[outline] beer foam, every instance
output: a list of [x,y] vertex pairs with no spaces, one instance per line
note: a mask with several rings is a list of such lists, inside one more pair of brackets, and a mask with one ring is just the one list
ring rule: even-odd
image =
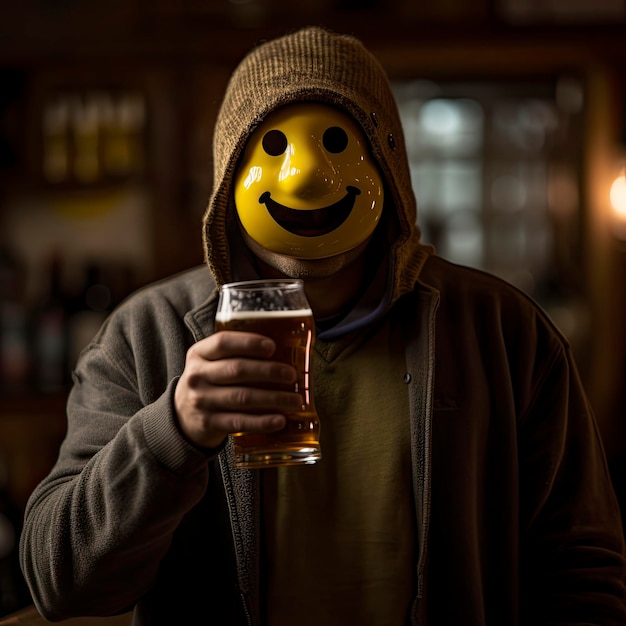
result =
[[216,315],[216,322],[226,323],[232,320],[250,320],[286,318],[305,317],[312,317],[312,311],[309,307],[308,309],[270,311],[266,310],[250,311],[218,311]]

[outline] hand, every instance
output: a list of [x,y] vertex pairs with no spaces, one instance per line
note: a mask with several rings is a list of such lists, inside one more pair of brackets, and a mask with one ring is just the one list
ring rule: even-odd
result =
[[296,370],[289,365],[270,360],[275,350],[275,343],[270,339],[257,334],[235,331],[220,331],[194,344],[187,352],[185,367],[175,390],[174,405],[180,428],[187,439],[194,445],[204,448],[217,448],[231,432],[269,432],[281,430],[285,424],[284,414],[300,408],[303,400],[298,393],[263,389],[263,385],[274,382],[289,383],[296,381]]

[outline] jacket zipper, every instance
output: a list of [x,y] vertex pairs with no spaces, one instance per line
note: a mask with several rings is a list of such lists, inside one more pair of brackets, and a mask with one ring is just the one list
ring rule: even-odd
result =
[[416,297],[422,301],[417,310],[421,312],[416,322],[415,317],[408,320],[411,330],[406,348],[406,361],[412,384],[410,388],[411,450],[413,469],[413,486],[417,521],[418,558],[417,569],[417,599],[422,598],[424,589],[424,575],[425,571],[430,517],[431,495],[431,458],[432,416],[434,381],[435,345],[435,317],[439,300],[437,292],[416,292]]

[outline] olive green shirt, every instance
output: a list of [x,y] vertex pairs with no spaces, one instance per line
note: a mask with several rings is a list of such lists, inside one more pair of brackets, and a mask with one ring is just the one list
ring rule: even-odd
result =
[[390,337],[391,332],[399,333],[400,325],[379,324],[367,333],[356,333],[331,344],[316,340],[313,377],[316,406],[321,420],[322,460],[316,465],[265,470],[264,491],[268,578],[267,601],[268,626],[307,625],[344,626],[348,624],[398,626],[408,624],[410,608],[414,597],[414,539],[415,517],[411,483],[408,399],[405,380],[404,347],[402,337]]

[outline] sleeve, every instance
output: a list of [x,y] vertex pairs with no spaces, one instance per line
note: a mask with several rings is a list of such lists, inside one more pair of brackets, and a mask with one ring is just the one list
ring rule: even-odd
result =
[[[203,497],[208,479],[208,457],[185,441],[177,429],[173,412],[173,393],[177,378],[169,375],[168,367],[158,365],[157,354],[145,355],[143,362],[153,361],[154,374],[139,373],[137,356],[122,333],[110,327],[82,354],[74,374],[74,384],[67,403],[68,430],[56,463],[48,476],[36,487],[27,504],[20,547],[21,566],[38,610],[47,619],[55,621],[78,615],[111,615],[129,610],[153,583],[161,560],[168,550],[175,530],[184,516]],[[163,381],[146,392],[141,379]],[[155,341],[139,341],[144,345],[153,345]]]
[[521,623],[525,626],[560,626],[585,625],[622,626],[626,623],[624,545],[623,528],[618,505],[612,485],[598,428],[584,391],[569,347],[557,332],[539,330],[539,348],[535,358],[528,404],[519,426],[520,495]]

